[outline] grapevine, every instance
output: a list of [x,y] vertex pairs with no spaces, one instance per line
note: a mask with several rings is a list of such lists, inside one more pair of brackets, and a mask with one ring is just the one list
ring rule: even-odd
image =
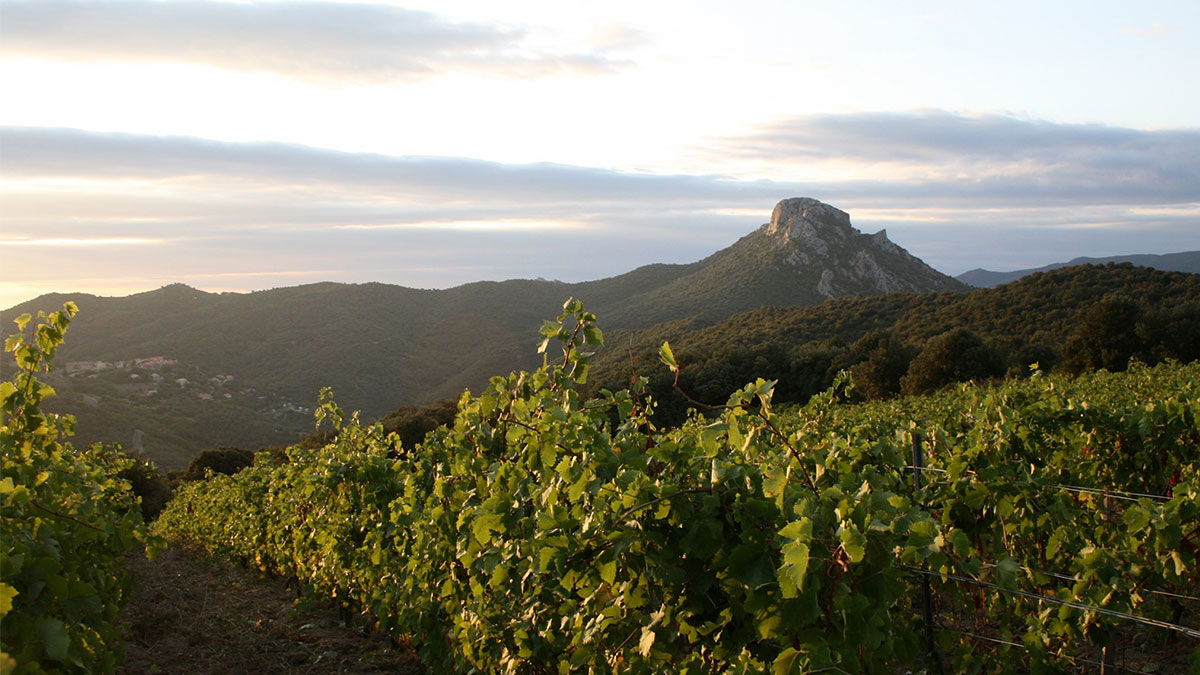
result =
[[[277,573],[372,616],[379,629],[412,639],[433,668],[495,672],[887,672],[895,663],[925,665],[944,657],[956,670],[1062,668],[1083,648],[1116,629],[1115,612],[1177,625],[1158,592],[1184,594],[1198,587],[1197,367],[1174,364],[1075,381],[1040,377],[991,389],[968,386],[938,396],[856,407],[838,403],[847,378],[800,409],[781,413],[770,406],[774,382],[759,380],[734,393],[723,406],[673,429],[655,429],[645,378],[588,399],[581,395],[593,350],[604,342],[595,317],[573,299],[541,329],[543,368],[495,378],[481,394],[463,393],[455,420],[408,448],[377,425],[362,425],[325,397],[317,414],[338,427],[333,441],[321,449],[290,448],[282,463],[262,454],[253,467],[186,487],[159,519],[158,531]],[[924,653],[913,591],[928,574],[939,602],[939,656]],[[981,660],[979,642],[959,637],[969,631],[1023,646],[1021,659]],[[907,453],[916,439],[927,446],[932,479],[915,492]],[[1062,488],[1152,495],[1126,502]],[[561,346],[561,359],[549,360],[551,344]],[[676,368],[666,345],[662,360]]]
[[47,370],[77,307],[67,302],[60,313],[42,314],[30,340],[22,333],[32,320],[28,314],[15,320],[21,333],[7,339],[4,349],[15,356],[16,368],[13,380],[0,383],[4,427],[0,427],[0,609],[0,670],[6,673],[75,672],[113,672],[120,658],[118,615],[131,583],[124,571],[124,553],[139,543],[144,529],[136,498],[116,475],[133,463],[115,450],[100,445],[79,450],[63,440],[71,434],[72,418],[44,413],[39,404],[54,391],[37,380],[37,372]]

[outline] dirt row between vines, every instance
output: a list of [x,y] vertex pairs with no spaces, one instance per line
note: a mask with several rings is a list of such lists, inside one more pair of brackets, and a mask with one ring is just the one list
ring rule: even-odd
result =
[[198,675],[244,673],[262,675],[316,673],[386,673],[417,674],[426,672],[412,649],[358,627],[346,627],[339,610],[330,603],[296,603],[296,594],[279,579],[270,578],[197,551],[173,545],[150,562],[141,554],[129,556],[128,567],[137,582],[123,614],[126,625],[125,660],[117,672],[127,675],[150,673]]

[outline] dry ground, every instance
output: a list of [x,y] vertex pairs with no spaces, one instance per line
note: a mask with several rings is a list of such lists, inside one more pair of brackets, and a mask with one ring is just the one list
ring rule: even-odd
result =
[[296,605],[296,596],[281,580],[269,578],[198,551],[172,546],[150,562],[141,554],[129,556],[129,568],[138,580],[124,614],[126,629],[125,660],[117,673],[136,675],[144,673],[195,675],[338,673],[385,673],[416,674],[426,672],[411,649],[377,634],[371,634],[358,627],[346,627],[337,608],[331,605]]

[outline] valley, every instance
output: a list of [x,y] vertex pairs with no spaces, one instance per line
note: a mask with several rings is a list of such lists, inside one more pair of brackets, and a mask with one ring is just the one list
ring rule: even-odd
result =
[[[904,292],[964,292],[968,287],[933,270],[879,233],[868,235],[855,230],[847,213],[812,199],[795,198],[776,204],[770,221],[703,260],[684,265],[649,265],[616,277],[581,283],[529,280],[475,283],[444,290],[422,290],[374,283],[358,285],[324,283],[243,294],[212,294],[178,284],[122,298],[49,294],[0,313],[0,321],[8,325],[18,313],[56,310],[66,299],[76,302],[81,310],[60,358],[65,363],[99,362],[116,363],[158,358],[172,362],[169,380],[187,379],[189,386],[152,388],[118,369],[81,378],[57,370],[50,378],[60,394],[49,409],[75,412],[79,419],[78,442],[132,443],[138,435],[147,457],[169,471],[184,468],[201,449],[223,446],[250,448],[291,444],[313,429],[311,417],[299,411],[312,407],[322,387],[330,386],[343,406],[377,419],[398,407],[457,397],[465,388],[480,389],[492,375],[535,367],[540,361],[528,336],[569,297],[582,298],[602,318],[606,330],[648,331],[673,321],[712,323],[765,306],[798,307],[818,305],[832,298]],[[209,385],[215,378],[230,378],[219,387]]]
[[[125,563],[130,549],[170,547],[163,568],[186,581],[168,592],[181,598],[215,582],[195,547],[296,585],[303,604],[326,600],[376,631],[361,643],[310,622],[295,628],[275,611],[217,599],[267,639],[215,659],[205,668],[254,661],[292,669],[336,662],[348,672],[544,668],[782,672],[964,669],[985,661],[1005,672],[1090,666],[1183,669],[1200,655],[1166,652],[1163,640],[1200,638],[1191,602],[1198,566],[1197,397],[1200,393],[1200,276],[1121,264],[1089,265],[1039,272],[994,289],[969,290],[933,276],[945,288],[896,290],[900,277],[882,273],[858,250],[851,273],[808,276],[804,287],[824,297],[857,278],[876,291],[787,306],[604,327],[583,301],[569,299],[518,340],[524,312],[436,316],[429,294],[369,286],[376,298],[402,293],[418,300],[398,308],[408,323],[347,307],[361,289],[330,284],[264,293],[292,309],[243,324],[228,318],[246,297],[213,295],[177,285],[140,297],[158,311],[142,315],[116,302],[90,326],[73,303],[38,321],[35,337],[9,340],[21,366],[5,395],[5,522],[16,542],[4,585],[6,633],[39,637],[5,644],[5,660],[78,660],[111,671],[120,628],[109,615],[131,584],[125,568],[166,590],[157,567]],[[353,355],[425,344],[442,347],[442,367],[514,365],[457,397],[359,419],[336,390],[306,405],[284,394],[304,363],[304,378],[364,371]],[[790,274],[837,238],[889,251],[883,237],[858,235],[832,215],[839,234],[814,235],[811,221],[764,229],[735,252],[774,250],[768,269]],[[154,603],[134,603],[131,666],[174,659],[170,641],[212,618],[176,623],[155,652]],[[80,439],[96,419],[129,425],[131,458],[104,444],[66,450],[68,422],[39,409],[77,414]],[[211,475],[194,463],[149,513],[147,488],[202,449],[227,446],[207,455]],[[95,633],[77,641],[54,613],[77,599]],[[552,281],[480,285],[492,302],[512,288],[564,290]],[[69,322],[104,345],[59,352]],[[923,578],[933,586],[938,611],[914,622]],[[324,297],[333,325],[306,313],[309,292]],[[53,573],[50,594],[34,595],[26,578]],[[212,442],[250,431],[294,440]],[[174,458],[154,454],[172,432],[184,452]],[[367,378],[345,381],[351,394],[370,398]],[[67,565],[46,567],[44,536]],[[120,313],[140,330],[108,333]],[[720,253],[702,262],[733,275]],[[664,317],[694,304],[687,293]],[[718,299],[736,306],[747,299],[735,292]],[[601,286],[602,298],[629,279]]]

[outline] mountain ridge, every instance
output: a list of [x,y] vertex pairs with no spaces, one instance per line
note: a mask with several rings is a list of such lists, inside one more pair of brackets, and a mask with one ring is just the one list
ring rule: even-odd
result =
[[149,453],[168,445],[171,469],[185,461],[183,455],[219,445],[257,446],[292,442],[312,424],[308,409],[327,385],[343,407],[374,418],[402,406],[458,396],[464,389],[481,387],[490,376],[535,367],[541,362],[533,347],[541,321],[557,315],[566,297],[580,298],[606,329],[636,330],[683,318],[709,323],[762,306],[808,306],[836,296],[888,293],[898,289],[966,291],[966,286],[934,270],[879,233],[870,236],[854,229],[846,212],[806,197],[780,201],[768,222],[738,239],[730,246],[693,263],[646,265],[614,277],[579,283],[523,279],[475,282],[448,289],[417,289],[381,283],[349,284],[326,282],[247,293],[207,293],[179,283],[117,299],[84,294],[48,294],[0,313],[6,322],[18,313],[57,309],[66,299],[74,299],[81,309],[58,356],[59,363],[120,364],[159,356],[172,364],[152,372],[133,365],[80,371],[55,383],[62,409],[77,413],[81,442],[142,440]]
[[1031,274],[1087,264],[1128,263],[1160,270],[1190,273],[1200,273],[1200,250],[1162,254],[1132,254],[1097,258],[1082,256],[1074,258],[1067,262],[1052,263],[1041,267],[1002,272],[976,268],[955,276],[958,281],[977,288],[990,288],[1015,281]]

